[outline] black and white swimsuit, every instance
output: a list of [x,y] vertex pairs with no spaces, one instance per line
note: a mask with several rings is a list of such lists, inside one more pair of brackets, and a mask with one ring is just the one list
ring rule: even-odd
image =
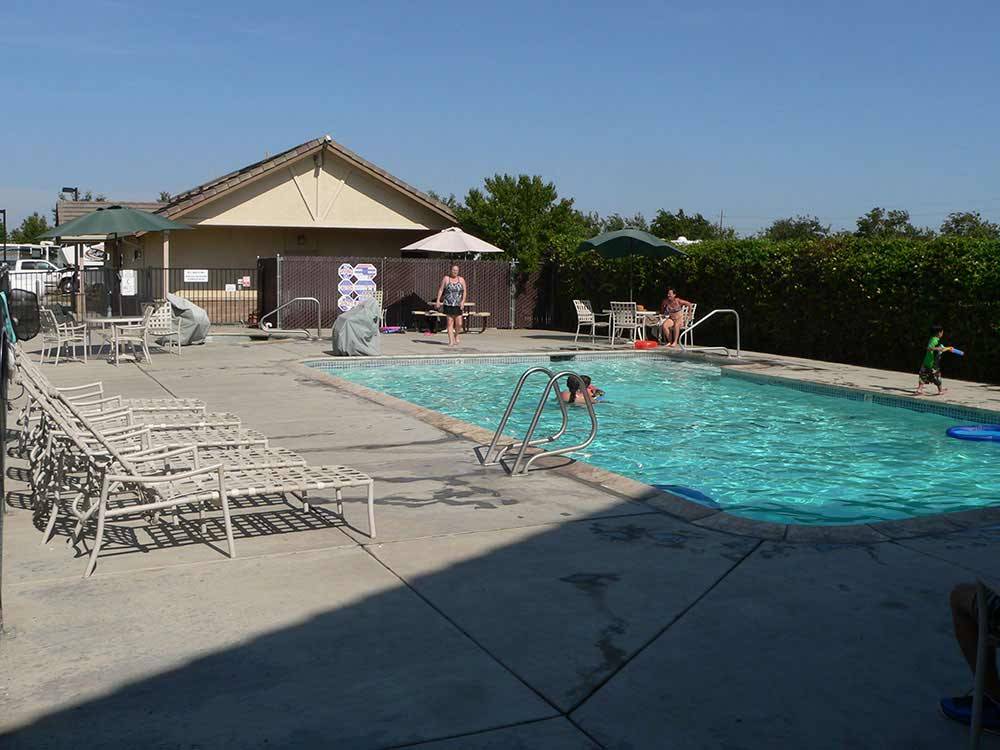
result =
[[460,315],[462,311],[461,303],[464,292],[464,287],[462,283],[458,281],[449,281],[445,286],[442,300],[444,313],[451,316]]

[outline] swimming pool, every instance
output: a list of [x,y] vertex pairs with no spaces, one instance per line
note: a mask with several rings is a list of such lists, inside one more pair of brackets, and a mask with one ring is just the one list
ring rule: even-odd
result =
[[[460,363],[344,368],[319,362],[309,364],[346,379],[492,430],[502,415],[514,382],[527,367],[537,363],[590,375],[594,383],[607,392],[607,401],[596,406],[600,427],[597,439],[575,458],[743,517],[775,522],[817,525],[893,520],[1000,504],[1000,445],[955,440],[944,435],[953,418],[725,377],[717,367],[649,357],[551,363],[545,360],[504,364]],[[528,387],[511,420],[508,435],[523,436],[545,378],[538,374],[535,388]],[[584,409],[573,409],[569,439],[585,434],[589,424]],[[553,428],[558,424],[558,409],[554,404],[541,424]]]

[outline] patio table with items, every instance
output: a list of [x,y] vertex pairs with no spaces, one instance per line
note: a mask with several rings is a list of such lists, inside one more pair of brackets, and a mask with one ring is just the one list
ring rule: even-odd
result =
[[[645,339],[647,335],[647,327],[651,327],[655,331],[659,321],[661,314],[652,310],[636,310],[636,316],[640,323],[642,330],[642,338]],[[605,308],[602,312],[610,317],[613,311]],[[611,335],[613,327],[609,325],[609,342],[611,339]]]
[[[446,317],[444,313],[431,307],[433,309],[423,310],[411,310],[414,319],[423,318],[433,322],[432,328],[427,329],[434,333],[440,333],[440,321]],[[467,302],[463,306],[467,309],[463,312],[463,316],[466,320],[471,318],[478,319],[481,323],[480,333],[484,332],[491,313],[487,312],[477,312],[470,309],[475,307],[477,303]]]

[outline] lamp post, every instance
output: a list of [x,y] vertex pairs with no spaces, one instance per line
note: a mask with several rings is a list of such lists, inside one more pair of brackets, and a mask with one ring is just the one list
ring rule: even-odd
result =
[[[84,282],[84,278],[80,268],[80,243],[75,243],[74,248],[75,274],[71,283],[71,293],[76,295],[75,305],[78,309],[78,313],[82,318],[85,313],[85,309],[83,301],[84,297],[80,292],[82,291],[81,287]],[[79,187],[62,187],[61,191],[64,193],[72,193],[75,202],[79,202]]]
[[7,261],[7,213],[6,209],[0,209],[0,213],[3,217],[3,261],[5,265]]

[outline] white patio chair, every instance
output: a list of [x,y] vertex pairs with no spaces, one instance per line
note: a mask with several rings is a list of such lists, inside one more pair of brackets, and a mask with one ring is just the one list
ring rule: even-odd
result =
[[156,303],[151,314],[148,319],[147,332],[147,339],[151,339],[163,345],[162,341],[166,340],[166,348],[169,353],[171,340],[176,341],[176,352],[179,357],[181,353],[181,342],[180,319],[173,316],[173,309],[169,301],[164,300]]
[[694,325],[697,306],[697,302],[689,306],[684,306],[681,311],[682,312],[681,331],[678,340],[681,348],[694,346],[693,333],[690,329]]
[[83,362],[87,362],[89,343],[87,324],[71,322],[59,323],[51,309],[43,307],[39,309],[41,326],[41,338],[42,348],[39,362],[43,364],[51,352],[55,352],[54,364],[58,365],[61,353],[64,347],[71,347],[72,358],[76,357],[76,346],[83,346]]
[[150,359],[148,344],[148,328],[150,319],[155,309],[151,306],[145,309],[142,322],[132,324],[114,324],[112,341],[114,350],[113,355],[115,365],[119,365],[120,355],[125,345],[128,345],[133,356],[138,363],[135,346],[138,344],[147,363]]
[[611,301],[611,314],[610,339],[611,347],[614,348],[616,339],[619,333],[632,332],[629,340],[633,342],[637,340],[639,329],[642,325],[637,314],[637,305],[633,302]]
[[384,307],[384,290],[380,289],[377,289],[373,292],[367,291],[360,294],[358,299],[359,301],[369,297],[375,300],[379,310],[379,326],[384,328],[385,322],[385,317],[386,311]]
[[610,318],[610,314],[601,314],[600,316],[594,312],[589,300],[577,300],[573,300],[578,319],[578,323],[574,340],[574,344],[576,344],[582,327],[589,326],[591,330],[592,345],[596,339],[596,328],[608,328],[611,320],[598,320],[598,317],[606,317]]
[[981,580],[977,580],[976,585],[977,628],[978,634],[972,716],[970,722],[970,747],[974,750],[980,747],[980,738],[982,731],[982,716],[985,693],[985,681],[988,653],[990,649],[996,649],[1000,644],[1000,640],[989,632],[988,622],[989,614],[987,603],[988,592],[986,586]]

